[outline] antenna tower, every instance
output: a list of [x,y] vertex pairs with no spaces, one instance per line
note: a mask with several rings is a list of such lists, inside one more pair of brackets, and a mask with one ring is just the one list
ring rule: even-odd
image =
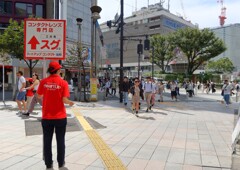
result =
[[220,26],[223,26],[225,24],[226,14],[226,7],[223,5],[224,1],[223,0],[219,0],[216,2],[220,3],[221,7],[221,15],[219,16],[220,22]]

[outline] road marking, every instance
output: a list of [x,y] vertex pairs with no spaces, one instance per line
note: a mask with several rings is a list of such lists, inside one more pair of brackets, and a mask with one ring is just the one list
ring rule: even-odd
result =
[[71,109],[82,126],[93,145],[101,158],[105,166],[108,170],[125,170],[127,169],[120,159],[117,156],[108,146],[101,137],[91,126],[81,114],[80,112],[80,108]]

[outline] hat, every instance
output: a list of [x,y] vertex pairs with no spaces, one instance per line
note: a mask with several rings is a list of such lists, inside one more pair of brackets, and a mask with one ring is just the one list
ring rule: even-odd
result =
[[52,73],[53,72],[62,68],[62,67],[58,62],[54,61],[53,61],[49,63],[49,66],[48,71]]

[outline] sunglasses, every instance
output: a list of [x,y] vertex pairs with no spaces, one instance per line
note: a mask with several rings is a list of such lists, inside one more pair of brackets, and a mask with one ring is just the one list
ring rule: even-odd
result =
[[140,81],[135,81],[135,83],[138,83]]

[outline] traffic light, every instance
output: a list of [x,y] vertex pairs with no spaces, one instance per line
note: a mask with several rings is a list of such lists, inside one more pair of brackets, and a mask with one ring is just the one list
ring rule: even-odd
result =
[[150,48],[150,40],[149,39],[145,39],[144,42],[144,50],[149,50]]
[[139,54],[143,54],[143,45],[142,44],[138,44],[137,49],[137,53]]
[[112,21],[110,20],[108,22],[107,20],[107,25],[110,29],[112,26]]
[[112,70],[112,69],[111,65],[108,65],[108,70]]

